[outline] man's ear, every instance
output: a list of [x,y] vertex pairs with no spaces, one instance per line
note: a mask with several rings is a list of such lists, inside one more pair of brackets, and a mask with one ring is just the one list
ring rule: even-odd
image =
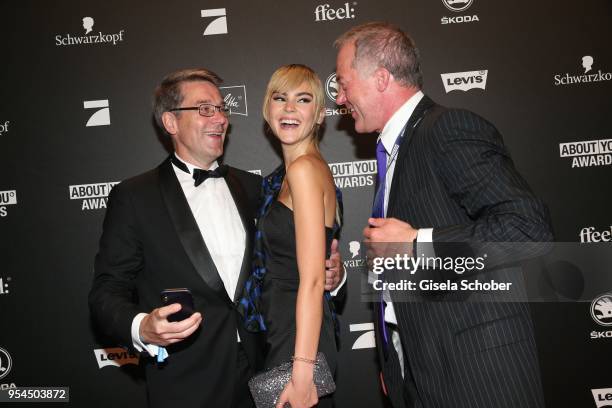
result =
[[173,113],[169,112],[164,112],[161,117],[163,125],[167,133],[171,135],[175,135],[178,131],[178,125],[176,116]]
[[373,75],[375,79],[375,83],[376,87],[379,92],[384,92],[388,87],[391,80],[391,74],[386,68],[379,67],[374,71]]

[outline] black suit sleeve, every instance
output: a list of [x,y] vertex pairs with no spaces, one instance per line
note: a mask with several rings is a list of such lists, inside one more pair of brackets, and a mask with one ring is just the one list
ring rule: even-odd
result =
[[[552,242],[552,236],[547,208],[533,193],[526,182],[515,168],[510,156],[503,143],[502,137],[492,124],[472,112],[461,110],[447,110],[438,119],[431,130],[430,137],[433,153],[433,166],[438,177],[453,200],[465,211],[471,222],[455,225],[449,225],[433,229],[433,239],[437,254],[439,249],[435,242],[489,243],[494,242],[502,243],[519,242]],[[472,251],[477,253],[488,250],[493,253],[497,252],[501,258],[489,262],[501,263],[529,257],[541,252],[541,247],[513,245],[497,245],[497,247]]]
[[135,211],[128,192],[123,185],[119,184],[113,188],[109,196],[108,206],[103,226],[103,231],[100,241],[99,251],[95,259],[95,271],[93,283],[89,296],[89,304],[92,317],[100,331],[105,335],[119,340],[125,345],[131,345],[132,341],[130,332],[132,321],[136,314],[143,311],[137,308],[135,298],[136,277],[143,268],[143,252],[135,216]]

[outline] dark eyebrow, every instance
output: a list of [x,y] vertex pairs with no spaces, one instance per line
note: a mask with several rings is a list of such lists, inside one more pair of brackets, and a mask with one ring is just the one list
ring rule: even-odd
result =
[[[195,102],[195,105],[207,104],[211,104],[216,105],[216,104],[213,100],[209,99],[203,99],[205,100],[200,99]],[[223,100],[218,104],[223,105],[224,103],[224,102]]]
[[[313,97],[313,94],[309,92],[301,92],[296,95],[298,96],[304,96],[304,95],[308,96]],[[271,93],[274,94],[279,94],[285,96],[287,96],[287,92],[283,92],[275,91]]]

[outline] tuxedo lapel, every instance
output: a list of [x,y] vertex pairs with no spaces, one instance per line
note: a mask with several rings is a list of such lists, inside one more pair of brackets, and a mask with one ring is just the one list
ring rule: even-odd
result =
[[251,272],[251,259],[253,240],[255,231],[253,214],[251,209],[251,205],[246,192],[240,181],[231,167],[225,177],[226,182],[234,200],[245,231],[245,249],[239,277],[234,296],[234,300],[238,300],[242,295],[242,290],[248,277]]
[[170,158],[159,166],[161,194],[180,241],[191,262],[198,273],[207,285],[222,297],[227,299],[227,293],[210,254],[205,244],[204,240],[171,165]]
[[399,179],[404,167],[409,163],[401,159],[406,156],[406,155],[413,140],[413,136],[428,109],[435,105],[434,103],[430,98],[425,95],[417,105],[409,119],[406,128],[405,134],[399,149],[390,190],[389,195],[389,201],[387,207],[387,214],[392,214],[398,198],[398,189]]

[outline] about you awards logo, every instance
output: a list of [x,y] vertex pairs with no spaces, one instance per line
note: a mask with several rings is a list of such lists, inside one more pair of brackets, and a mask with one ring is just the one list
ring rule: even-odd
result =
[[0,191],[0,217],[5,217],[8,215],[8,211],[7,206],[12,205],[17,205],[17,194],[16,190],[8,190],[6,191]]
[[81,211],[103,209],[107,209],[108,196],[111,190],[118,182],[103,182],[105,183],[100,183],[77,185],[69,185],[69,196],[70,200],[81,200]]
[[612,165],[612,139],[603,139],[599,140],[591,140],[562,143],[559,144],[560,158],[571,158],[572,160],[571,168],[582,167],[603,166]]
[[332,173],[336,186],[341,189],[372,186],[374,185],[374,180],[377,170],[376,160],[366,160],[364,161],[358,161],[334,163],[329,163],[329,166]]

